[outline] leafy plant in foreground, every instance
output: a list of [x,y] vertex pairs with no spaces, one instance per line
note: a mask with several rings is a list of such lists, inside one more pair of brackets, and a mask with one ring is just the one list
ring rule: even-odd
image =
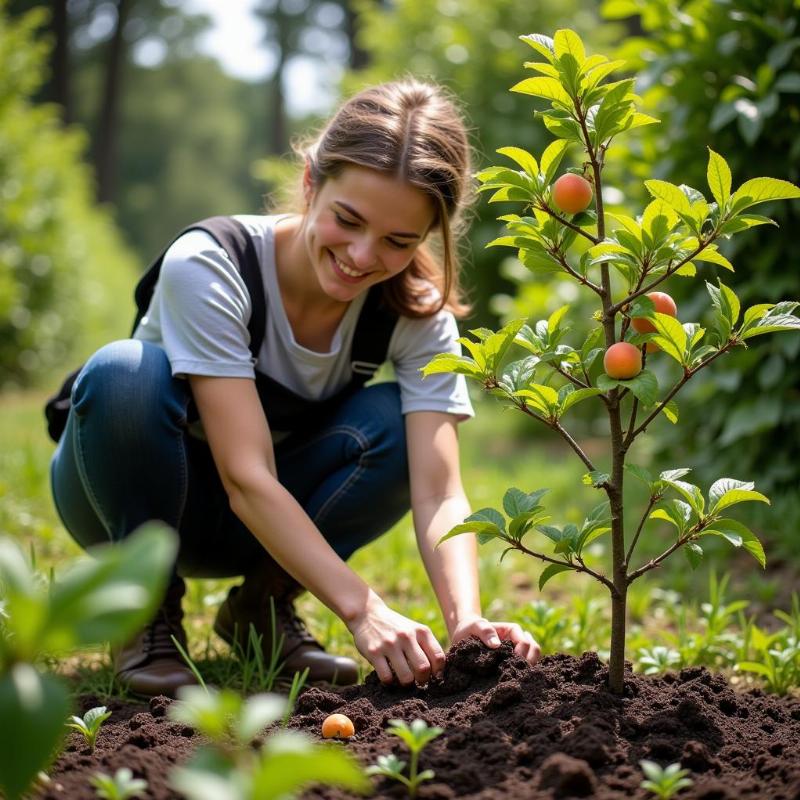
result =
[[444,732],[442,728],[427,725],[423,719],[415,719],[410,726],[404,721],[399,719],[391,719],[389,723],[389,732],[399,737],[408,747],[410,755],[409,777],[402,774],[407,763],[393,754],[386,756],[379,756],[377,764],[367,767],[366,775],[383,775],[403,783],[407,787],[409,797],[415,797],[419,784],[423,781],[432,779],[436,775],[431,769],[418,773],[419,754],[426,745]]
[[661,800],[669,800],[681,789],[692,785],[693,781],[685,776],[689,774],[688,770],[682,769],[679,763],[671,764],[664,768],[655,762],[647,760],[641,760],[640,765],[647,778],[640,785],[657,796]]
[[287,707],[287,699],[275,694],[258,694],[245,699],[230,689],[217,690],[188,685],[179,690],[179,701],[169,705],[170,719],[190,725],[211,740],[211,744],[198,749],[187,765],[173,769],[170,778],[172,786],[190,800],[276,800],[292,796],[309,783],[317,782],[340,786],[359,793],[368,792],[370,785],[357,763],[345,752],[333,745],[317,742],[299,731],[282,729],[268,735],[258,748],[250,744],[267,726],[283,718]]
[[40,670],[38,664],[43,655],[104,642],[116,643],[127,639],[150,618],[161,598],[178,548],[176,535],[163,525],[150,524],[133,533],[123,543],[92,549],[90,556],[72,562],[61,576],[47,584],[31,568],[16,543],[8,537],[0,539],[0,729],[13,732],[0,749],[0,786],[10,800],[20,797],[57,748],[63,734],[70,704],[68,691],[56,677]]
[[89,778],[90,783],[95,789],[96,796],[105,800],[128,800],[144,792],[148,786],[147,782],[142,779],[134,779],[132,771],[127,766],[117,770],[113,777],[103,773],[96,773]]
[[67,726],[81,733],[89,746],[90,751],[94,751],[97,737],[104,722],[110,717],[112,712],[108,711],[105,706],[100,706],[91,709],[84,714],[83,718],[76,716],[70,716],[71,721],[66,723]]
[[[481,327],[460,341],[470,355],[438,354],[423,370],[425,375],[444,371],[466,375],[493,395],[561,436],[585,466],[583,484],[607,495],[580,524],[553,525],[541,501],[547,489],[530,492],[509,488],[503,499],[503,510],[481,508],[439,541],[464,533],[476,534],[481,544],[494,540],[532,556],[546,563],[538,586],[563,572],[587,573],[609,590],[612,612],[608,687],[617,694],[623,691],[628,586],[681,549],[694,569],[703,558],[702,537],[713,535],[747,551],[765,567],[764,548],[751,530],[728,516],[730,507],[743,502],[770,502],[748,482],[725,477],[715,481],[707,492],[683,479],[691,470],[682,466],[655,474],[625,460],[633,443],[661,415],[675,425],[680,412],[674,398],[694,375],[734,348],[769,332],[800,329],[796,301],[755,305],[743,310],[737,295],[720,280],[705,283],[714,312],[711,329],[657,311],[649,294],[670,277],[692,278],[702,262],[733,271],[717,242],[773,220],[751,212],[754,206],[773,200],[800,198],[800,189],[784,179],[752,178],[733,191],[731,172],[723,156],[709,150],[707,174],[711,200],[696,188],[653,179],[644,182],[653,199],[638,218],[604,211],[602,175],[610,145],[618,134],[659,121],[636,110],[635,77],[608,82],[604,79],[626,65],[599,55],[587,56],[581,39],[571,30],[558,30],[553,38],[537,34],[520,37],[544,60],[524,64],[539,75],[517,83],[511,90],[547,100],[551,107],[536,114],[556,138],[538,159],[518,146],[498,149],[516,168],[496,165],[480,172],[481,191],[491,191],[489,202],[518,202],[523,213],[502,215],[509,233],[488,245],[512,247],[525,267],[535,275],[557,272],[595,294],[598,304],[591,329],[581,345],[568,344],[567,304],[534,325],[515,319],[497,332]],[[589,400],[601,404],[608,416],[610,471],[601,471],[563,424],[569,410]],[[576,144],[583,150],[579,170],[592,185],[595,208],[572,214],[559,211],[551,191],[564,154]],[[661,521],[675,529],[671,540],[660,555],[635,566],[634,551],[647,523]],[[633,537],[624,532],[624,481],[626,474],[646,485],[649,499]],[[611,569],[605,573],[589,562],[588,544],[607,533],[611,539]],[[522,542],[531,531],[541,534],[553,547],[552,556]],[[505,363],[513,344],[528,352],[524,358]],[[648,321],[653,331],[640,333],[631,328],[633,319]],[[646,367],[648,357],[661,362],[658,373]],[[678,373],[662,386],[672,361]]]

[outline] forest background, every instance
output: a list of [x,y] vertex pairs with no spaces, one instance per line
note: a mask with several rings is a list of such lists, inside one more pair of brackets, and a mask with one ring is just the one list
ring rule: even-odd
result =
[[[543,125],[532,118],[530,99],[507,92],[523,75],[520,63],[530,56],[517,35],[573,27],[591,48],[626,60],[642,74],[637,88],[645,110],[662,121],[614,144],[607,169],[606,208],[634,213],[644,207],[646,177],[705,187],[706,145],[727,157],[737,184],[760,174],[800,182],[800,2],[796,0],[557,0],[393,0],[258,0],[253,4],[272,72],[260,82],[234,78],[197,46],[212,21],[178,0],[64,0],[47,3],[0,0],[0,399],[25,391],[50,391],[99,344],[128,335],[133,312],[131,290],[137,275],[183,226],[211,214],[258,213],[298,174],[289,143],[296,137],[314,130],[339,98],[364,85],[408,74],[443,82],[459,98],[470,121],[479,168],[497,162],[496,148],[512,144],[540,153],[549,139]],[[781,336],[738,350],[694,380],[681,400],[681,425],[662,423],[651,443],[655,459],[692,464],[698,484],[720,474],[750,479],[773,500],[773,507],[748,509],[747,523],[763,536],[772,565],[792,562],[800,509],[797,474],[800,422],[798,336]],[[502,248],[483,249],[499,232],[495,218],[502,208],[478,202],[464,251],[467,284],[476,310],[461,330],[523,316],[540,320],[568,301],[582,311],[573,283],[554,277],[536,280]],[[721,248],[738,269],[724,277],[745,303],[778,301],[800,297],[798,201],[763,208],[781,228],[762,227]],[[709,304],[706,294],[674,277],[669,286],[684,319],[701,319]],[[588,416],[578,421],[582,437],[605,436],[605,429]],[[533,443],[548,435],[521,422],[514,435]],[[305,84],[292,77],[299,63],[314,66],[316,79]],[[704,265],[706,280],[716,281],[716,266]],[[297,113],[297,107],[318,107],[320,116]],[[302,92],[322,94],[296,103]]]

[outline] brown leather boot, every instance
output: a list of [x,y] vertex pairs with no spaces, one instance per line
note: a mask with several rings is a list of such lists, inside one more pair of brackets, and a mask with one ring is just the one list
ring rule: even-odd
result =
[[[261,648],[265,663],[270,664],[273,642],[283,638],[277,663],[283,665],[278,674],[288,677],[309,667],[308,681],[324,681],[340,686],[356,684],[359,676],[357,663],[350,658],[329,654],[307,629],[303,621],[296,615],[293,601],[305,590],[270,557],[258,571],[246,576],[244,584],[231,588],[227,597],[220,607],[214,623],[214,631],[231,646],[237,645],[243,654],[247,652],[251,623],[261,639]],[[271,624],[270,595],[274,598],[276,629],[274,633]]]
[[182,625],[183,614],[181,600],[185,592],[185,585],[183,579],[175,578],[170,584],[165,598],[155,617],[147,627],[126,644],[111,649],[117,679],[132,693],[149,697],[163,695],[173,697],[180,686],[197,684],[196,678],[184,661],[171,639],[173,634],[185,650],[187,646],[186,635]]

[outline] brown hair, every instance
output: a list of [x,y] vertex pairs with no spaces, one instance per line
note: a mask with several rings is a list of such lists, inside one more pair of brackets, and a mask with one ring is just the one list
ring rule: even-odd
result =
[[338,176],[347,165],[356,165],[376,169],[400,178],[431,196],[436,212],[433,228],[441,242],[441,256],[437,257],[428,243],[420,244],[408,268],[383,284],[385,301],[396,313],[410,317],[427,317],[446,307],[458,317],[467,316],[471,309],[465,301],[459,277],[460,267],[456,241],[463,228],[465,209],[470,199],[471,173],[470,148],[463,119],[454,102],[441,88],[412,79],[404,79],[367,88],[346,101],[313,141],[295,148],[308,164],[313,185],[318,188],[329,178]]

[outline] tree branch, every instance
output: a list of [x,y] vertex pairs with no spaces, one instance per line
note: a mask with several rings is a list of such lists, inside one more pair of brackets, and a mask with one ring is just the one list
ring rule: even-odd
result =
[[549,253],[557,260],[564,270],[582,284],[585,285],[599,295],[602,295],[602,289],[591,281],[578,273],[572,268],[566,260],[565,256],[557,250],[554,250]]
[[625,558],[626,569],[631,559],[634,549],[642,530],[651,510],[658,500],[659,498],[651,496],[648,506],[646,509],[631,543]]
[[616,590],[613,584],[608,578],[586,566],[582,559],[577,563],[556,559],[530,550],[520,543],[510,543],[513,547],[521,552],[549,563],[568,567],[574,571],[588,574],[608,587],[611,593],[615,594]]
[[687,533],[677,539],[676,542],[661,554],[627,576],[627,583],[629,585],[648,571],[657,567],[674,552],[693,538],[696,532],[697,533],[695,525]]
[[599,244],[602,240],[595,237],[577,225],[563,217],[548,206],[544,201],[540,201],[535,207],[553,217],[566,227],[571,229],[586,238],[594,244]]
[[684,376],[670,391],[667,395],[655,408],[642,423],[639,427],[632,431],[629,431],[624,444],[626,451],[634,439],[644,431],[653,419],[655,419],[667,404],[688,381],[694,375],[701,369],[708,365],[721,355],[731,349],[734,345],[729,341],[715,353],[692,369],[684,368]]

